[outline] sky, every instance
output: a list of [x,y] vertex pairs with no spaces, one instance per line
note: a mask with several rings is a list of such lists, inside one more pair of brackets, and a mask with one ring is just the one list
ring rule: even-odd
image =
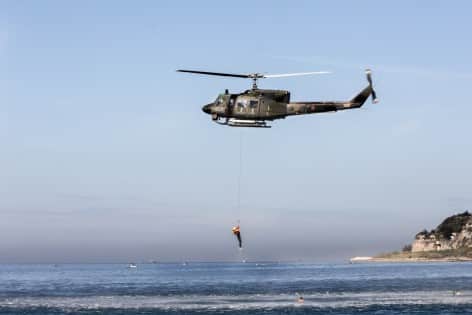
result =
[[[472,138],[471,65],[472,45],[470,39],[472,2],[460,1],[302,1],[45,1],[0,1],[0,262],[111,262],[148,261],[235,261],[243,257],[250,260],[337,261],[399,249],[424,228],[432,229],[447,216],[470,209],[472,202]],[[293,101],[348,100],[366,85],[364,68],[373,69],[373,80],[380,101],[357,110],[289,118],[273,122],[271,129],[230,128],[215,124],[200,109],[227,88],[234,93],[250,88],[250,80],[189,75],[174,71],[181,68],[234,73],[332,71],[329,75],[260,80],[259,87],[290,90]],[[243,255],[238,250],[230,228],[240,220],[244,247]],[[238,184],[241,188],[238,208]]]

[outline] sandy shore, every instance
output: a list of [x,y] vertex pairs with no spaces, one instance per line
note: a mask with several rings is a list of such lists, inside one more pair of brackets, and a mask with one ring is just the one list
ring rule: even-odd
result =
[[406,257],[370,257],[367,259],[360,260],[355,257],[350,259],[350,263],[393,263],[416,262],[465,262],[472,261],[472,257],[453,257],[435,258],[413,257],[410,258]]

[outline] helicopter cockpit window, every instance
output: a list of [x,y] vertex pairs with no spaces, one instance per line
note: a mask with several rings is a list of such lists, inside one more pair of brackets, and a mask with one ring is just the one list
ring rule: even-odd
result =
[[256,100],[250,100],[249,105],[250,108],[256,108],[258,104],[258,101]]
[[224,99],[221,95],[219,96],[218,97],[215,103],[217,104],[215,105],[220,105],[224,103]]

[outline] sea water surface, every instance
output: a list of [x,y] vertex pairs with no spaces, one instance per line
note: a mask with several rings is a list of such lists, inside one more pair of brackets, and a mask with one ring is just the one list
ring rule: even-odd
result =
[[[295,264],[273,263],[176,263],[172,264],[138,264],[137,268],[127,268],[127,264],[0,265],[0,314],[334,314],[472,314],[472,263],[362,264]],[[304,303],[296,302],[299,295],[304,296]]]

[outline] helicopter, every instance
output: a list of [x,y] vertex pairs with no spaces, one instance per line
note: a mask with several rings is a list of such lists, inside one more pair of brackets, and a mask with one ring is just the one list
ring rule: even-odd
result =
[[331,73],[326,71],[279,74],[264,74],[260,73],[240,74],[225,73],[190,70],[179,69],[178,72],[227,77],[244,78],[252,79],[253,83],[252,88],[240,93],[229,93],[227,88],[224,93],[218,95],[215,101],[202,107],[203,112],[210,115],[213,121],[219,124],[234,127],[248,127],[271,128],[266,122],[280,119],[284,119],[289,116],[321,113],[360,108],[370,96],[372,98],[372,102],[377,104],[378,100],[373,87],[371,73],[371,69],[365,69],[368,85],[349,101],[324,101],[290,102],[290,91],[282,90],[259,89],[257,85],[257,80],[265,78],[273,78]]

